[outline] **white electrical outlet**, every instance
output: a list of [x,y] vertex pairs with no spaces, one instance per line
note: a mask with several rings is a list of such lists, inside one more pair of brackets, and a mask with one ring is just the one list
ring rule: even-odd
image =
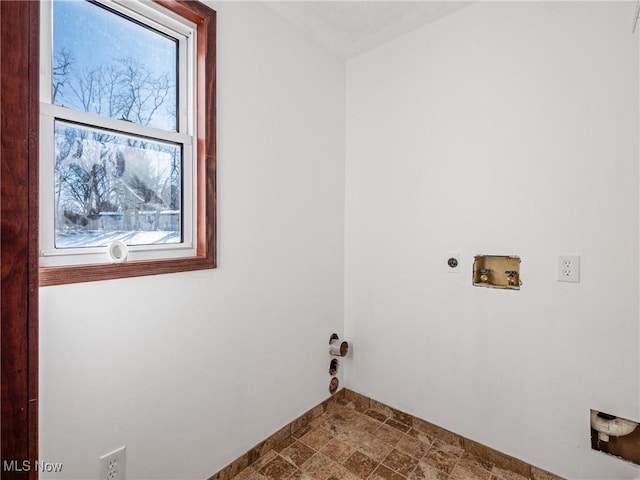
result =
[[100,480],[125,480],[126,466],[126,447],[124,446],[100,457]]
[[445,265],[446,271],[450,273],[460,273],[460,253],[450,253],[447,258]]
[[558,281],[578,283],[580,282],[580,256],[572,255],[560,255],[558,258]]

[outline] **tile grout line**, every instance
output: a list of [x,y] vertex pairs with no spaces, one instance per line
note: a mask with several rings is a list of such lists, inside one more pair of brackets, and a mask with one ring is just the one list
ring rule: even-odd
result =
[[[509,456],[479,443],[456,434],[424,420],[347,389],[343,389],[303,414],[270,436],[216,474],[209,480],[230,480],[246,468],[252,467],[252,471],[262,474],[253,467],[266,455],[271,452],[296,469],[285,478],[292,478],[297,472],[306,472],[300,467],[316,455],[329,460],[337,467],[344,468],[356,476],[360,476],[345,466],[348,459],[357,451],[374,461],[375,466],[365,479],[370,480],[381,466],[405,479],[412,476],[420,464],[440,445],[449,445],[463,449],[448,473],[437,468],[451,480],[453,471],[462,464],[464,456],[479,459],[477,466],[489,475],[489,480],[505,480],[493,472],[495,467],[521,475],[526,472],[523,478],[533,479],[533,466],[514,457]],[[332,438],[315,447],[309,445],[302,439],[307,433],[320,429],[330,434],[340,427],[332,427],[329,431],[317,426],[319,418],[326,416],[325,420],[334,417],[333,408],[349,409],[351,413],[343,412],[344,417],[340,421],[339,426],[354,419],[365,419],[355,429],[355,443],[370,438],[379,442],[391,450],[379,461],[375,460],[355,445],[352,452],[341,462],[321,452],[332,442]],[[383,462],[395,451],[410,458],[417,463],[405,475]],[[289,460],[282,453],[288,448],[297,443],[304,446],[314,453],[299,465],[293,459]],[[425,447],[423,455],[413,456],[418,452],[398,448],[398,444],[406,439],[421,444]],[[387,437],[375,435],[385,427],[396,434]],[[379,416],[367,414],[369,410],[378,411]],[[294,434],[304,429],[309,430],[298,437]],[[262,471],[273,459],[272,459],[260,466]],[[286,447],[278,448],[286,441],[290,442]],[[550,474],[550,478],[562,480],[558,477]],[[486,464],[492,465],[487,473]],[[500,463],[496,463],[495,458],[500,459]],[[421,440],[422,434],[427,442]],[[274,446],[275,439],[280,440]]]

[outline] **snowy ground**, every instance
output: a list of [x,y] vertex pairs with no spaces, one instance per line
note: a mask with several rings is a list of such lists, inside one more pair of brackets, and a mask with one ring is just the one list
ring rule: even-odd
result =
[[114,241],[118,240],[129,246],[136,245],[179,243],[181,240],[180,232],[172,231],[113,231],[109,232],[99,231],[86,231],[84,232],[56,232],[56,248],[68,248],[91,247],[105,246]]

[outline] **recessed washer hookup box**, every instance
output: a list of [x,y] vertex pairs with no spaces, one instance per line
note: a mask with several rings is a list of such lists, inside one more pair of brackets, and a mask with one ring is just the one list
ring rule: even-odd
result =
[[497,255],[476,255],[474,260],[472,284],[476,286],[492,288],[519,290],[521,285],[520,270],[521,259],[517,256]]

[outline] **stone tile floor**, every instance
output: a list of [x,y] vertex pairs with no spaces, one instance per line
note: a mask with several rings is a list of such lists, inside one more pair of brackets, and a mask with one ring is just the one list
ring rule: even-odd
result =
[[450,442],[434,438],[405,424],[393,417],[391,412],[380,409],[366,409],[349,401],[341,401],[331,405],[325,412],[235,476],[235,480],[454,480],[526,480],[523,476],[499,468],[487,460],[476,456],[464,450],[461,443],[452,438]]

